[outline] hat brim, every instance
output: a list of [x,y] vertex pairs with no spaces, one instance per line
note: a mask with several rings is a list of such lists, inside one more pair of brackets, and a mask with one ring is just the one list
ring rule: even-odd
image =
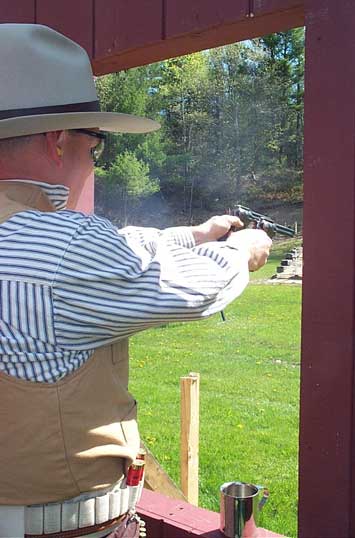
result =
[[106,112],[75,112],[71,113],[66,113],[48,114],[28,116],[22,116],[5,119],[0,121],[0,139],[36,134],[45,132],[63,130],[81,128],[99,128],[99,130],[120,133],[146,133],[154,131],[160,128],[160,124],[153,120],[129,114]]

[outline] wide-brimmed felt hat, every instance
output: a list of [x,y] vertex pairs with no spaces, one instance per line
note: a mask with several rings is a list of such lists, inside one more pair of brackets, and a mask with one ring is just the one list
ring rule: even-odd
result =
[[143,133],[153,131],[159,128],[159,123],[149,119],[121,113],[101,112],[93,77],[89,58],[85,50],[76,43],[59,33],[48,27],[34,24],[5,24],[0,24],[0,139],[58,130],[95,127],[105,131],[132,133]]

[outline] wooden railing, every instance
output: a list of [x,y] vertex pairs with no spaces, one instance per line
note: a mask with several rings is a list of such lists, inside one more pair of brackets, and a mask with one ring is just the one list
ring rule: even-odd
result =
[[[201,538],[222,538],[223,534],[219,530],[219,513],[196,507],[189,503],[172,499],[155,492],[143,490],[142,497],[137,508],[139,513],[146,523],[147,535],[150,538],[190,538],[194,536]],[[281,538],[283,536],[261,528],[257,528],[255,534],[247,538]]]

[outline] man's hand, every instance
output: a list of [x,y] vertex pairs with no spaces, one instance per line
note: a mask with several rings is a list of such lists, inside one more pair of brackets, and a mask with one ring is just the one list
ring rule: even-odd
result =
[[255,271],[263,266],[267,261],[270,251],[272,245],[272,241],[264,231],[259,229],[247,229],[232,233],[231,233],[226,243],[233,247],[246,251],[249,257],[249,271]]
[[196,244],[199,244],[211,241],[215,241],[225,236],[229,236],[232,232],[232,227],[237,229],[245,227],[243,223],[238,217],[230,215],[223,215],[219,216],[215,216],[211,218],[203,224],[192,227],[192,232],[195,238]]

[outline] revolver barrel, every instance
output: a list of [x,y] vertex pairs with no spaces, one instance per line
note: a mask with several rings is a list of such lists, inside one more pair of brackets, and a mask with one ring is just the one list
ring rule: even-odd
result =
[[292,228],[275,223],[272,219],[260,213],[254,211],[247,207],[240,205],[236,205],[234,209],[230,212],[235,216],[239,217],[246,227],[250,227],[264,230],[271,238],[276,234],[292,237],[295,235],[295,231]]

